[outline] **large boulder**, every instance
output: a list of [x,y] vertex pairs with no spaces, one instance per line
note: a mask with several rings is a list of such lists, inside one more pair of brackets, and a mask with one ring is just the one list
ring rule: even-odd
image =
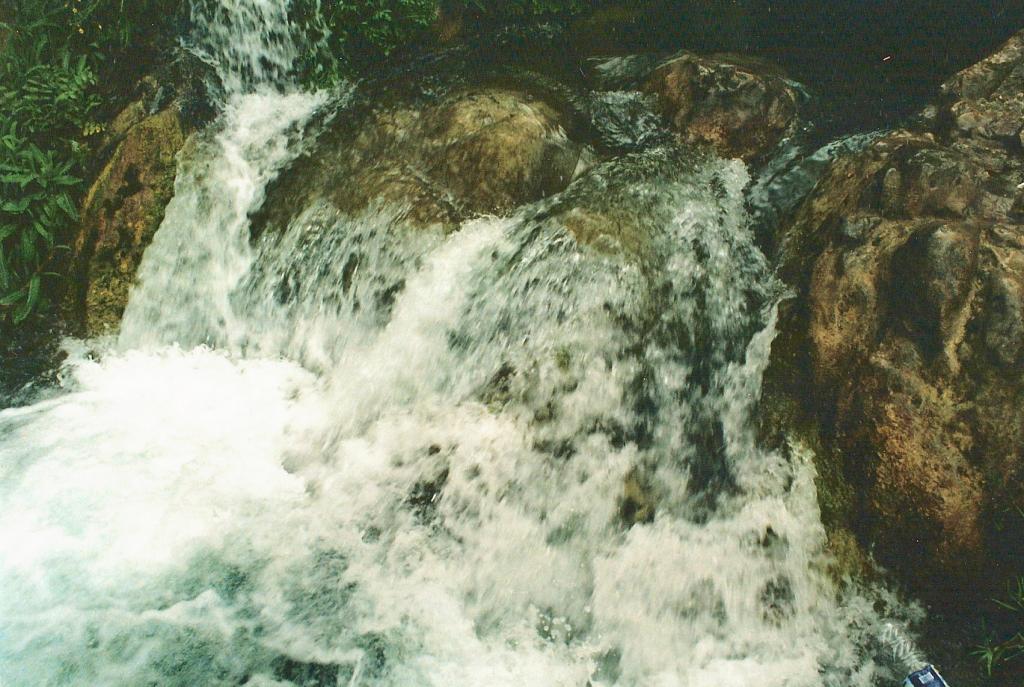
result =
[[584,147],[568,138],[568,116],[551,105],[522,91],[503,88],[485,88],[461,91],[425,104],[374,105],[369,111],[341,117],[333,129],[324,134],[313,151],[296,162],[269,191],[265,209],[253,225],[257,233],[270,224],[282,228],[300,211],[316,200],[325,200],[344,212],[357,213],[376,203],[390,203],[403,209],[403,215],[411,224],[453,229],[470,216],[509,213],[521,205],[550,195],[566,188],[576,173]]
[[[1024,52],[1018,35],[997,55],[957,75],[944,88],[946,99],[921,118],[933,131],[898,131],[879,137],[863,151],[838,158],[777,238],[781,273],[799,294],[785,309],[768,376],[769,389],[795,400],[817,421],[825,448],[821,457],[840,461],[838,470],[854,489],[835,526],[848,526],[919,595],[939,605],[967,603],[998,592],[1024,555],[1024,542],[1005,533],[1019,527],[1024,507],[1024,286],[1024,224],[1019,183],[1024,179],[1024,161],[1017,138],[1024,118],[1024,101],[1017,86],[1003,93],[1003,84],[1024,74]],[[824,474],[836,471],[836,465],[821,465]]]
[[943,85],[942,92],[951,102],[948,107],[952,122],[959,134],[1002,142],[1014,146],[1024,145],[1024,121],[1021,116],[1024,111],[1024,31],[1009,40],[997,53],[960,73]]
[[141,257],[162,221],[165,208],[173,195],[178,155],[189,136],[214,116],[206,85],[210,79],[209,67],[183,52],[138,82],[135,99],[103,125],[92,159],[96,176],[80,208],[81,222],[71,244],[69,286],[63,302],[64,318],[74,334],[90,337],[112,332],[119,325]]
[[143,253],[162,221],[165,207],[173,195],[177,153],[185,144],[186,132],[176,107],[170,107],[130,125],[109,161],[92,186],[83,204],[81,228],[72,247],[72,292],[69,296],[72,325],[82,334],[93,336],[114,330],[119,323],[128,299],[128,294]]
[[642,89],[656,96],[660,110],[685,143],[708,145],[723,157],[756,160],[770,151],[792,130],[797,118],[799,97],[791,82],[770,65],[758,61],[727,55],[705,57],[684,53],[660,65],[645,82]]

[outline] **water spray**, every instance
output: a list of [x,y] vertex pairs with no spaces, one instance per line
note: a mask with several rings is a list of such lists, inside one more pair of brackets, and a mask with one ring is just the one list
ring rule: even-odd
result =
[[893,661],[909,673],[902,687],[949,687],[936,668],[928,662],[910,637],[893,623],[889,622],[885,624],[881,639],[891,652]]

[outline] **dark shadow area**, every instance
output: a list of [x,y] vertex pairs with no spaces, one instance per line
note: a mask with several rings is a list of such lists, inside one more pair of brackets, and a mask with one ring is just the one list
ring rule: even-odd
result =
[[753,12],[760,17],[752,38],[755,50],[782,63],[792,75],[834,101],[837,107],[847,105],[846,123],[862,128],[895,123],[935,96],[938,87],[947,77],[987,56],[1015,32],[1024,28],[1024,3],[1014,0],[860,0],[843,2],[823,0],[761,0]]

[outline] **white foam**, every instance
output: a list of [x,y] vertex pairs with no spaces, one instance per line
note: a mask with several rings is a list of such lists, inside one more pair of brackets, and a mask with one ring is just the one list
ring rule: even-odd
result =
[[888,673],[871,653],[882,620],[865,595],[841,599],[827,577],[811,456],[803,449],[775,453],[758,446],[753,421],[774,329],[776,288],[751,233],[741,190],[749,180],[741,164],[710,160],[677,165],[666,150],[644,153],[659,175],[624,174],[615,162],[599,167],[570,190],[584,203],[634,204],[649,259],[623,258],[612,235],[601,252],[577,244],[556,217],[482,218],[450,235],[406,227],[395,210],[377,206],[354,218],[317,199],[277,235],[252,246],[248,214],[263,201],[267,183],[308,144],[304,129],[326,96],[295,93],[274,83],[296,54],[286,40],[264,61],[261,47],[234,44],[290,34],[283,2],[223,0],[207,54],[234,77],[217,133],[183,158],[174,201],[144,261],[117,344],[91,357],[77,344],[64,371],[64,392],[34,406],[0,412],[0,677],[3,685],[361,685],[711,687],[730,685],[865,687]]

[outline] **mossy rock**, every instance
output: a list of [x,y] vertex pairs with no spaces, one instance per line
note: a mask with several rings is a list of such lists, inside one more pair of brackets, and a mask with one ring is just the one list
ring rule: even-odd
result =
[[[81,211],[81,227],[72,246],[71,287],[65,301],[65,310],[73,331],[90,337],[113,332],[119,324],[143,253],[163,220],[165,208],[173,196],[177,154],[185,144],[187,135],[177,108],[172,106],[129,126],[110,159],[88,192]],[[124,119],[138,117],[138,105],[130,105]]]
[[363,111],[349,112],[321,137],[314,149],[287,168],[269,188],[264,208],[254,219],[253,232],[257,236],[270,227],[281,231],[312,202],[325,201],[347,214],[357,214],[380,202],[401,208],[405,223],[419,228],[438,227],[453,232],[464,220],[483,215],[506,215],[526,203],[549,196],[566,188],[575,176],[583,147],[568,136],[569,116],[547,101],[524,90],[498,86],[459,90],[433,101],[375,105]]

